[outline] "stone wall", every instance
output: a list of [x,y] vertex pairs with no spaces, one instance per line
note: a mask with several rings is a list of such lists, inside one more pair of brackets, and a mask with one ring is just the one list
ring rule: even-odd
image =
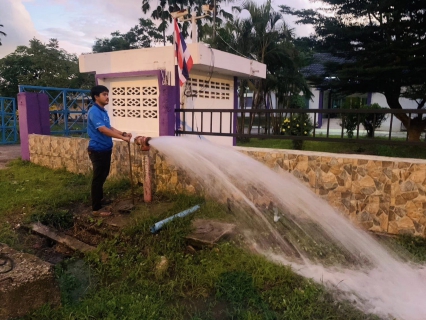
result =
[[[367,230],[394,234],[403,233],[426,236],[426,160],[349,155],[287,150],[244,148],[237,148],[237,150],[273,168],[279,167],[291,173],[312,189],[317,195],[325,199],[333,206],[355,223]],[[30,156],[32,162],[55,169],[63,168],[76,173],[88,173],[91,169],[91,164],[86,151],[88,140],[84,139],[34,135],[30,135]],[[149,153],[153,178],[153,191],[185,192],[191,193],[202,190],[183,171],[169,164],[163,155],[152,149]],[[110,177],[129,177],[128,147],[125,142],[114,142],[111,173]],[[142,164],[145,158],[143,153],[136,148],[132,142],[131,149],[134,176],[138,181],[143,182]]]

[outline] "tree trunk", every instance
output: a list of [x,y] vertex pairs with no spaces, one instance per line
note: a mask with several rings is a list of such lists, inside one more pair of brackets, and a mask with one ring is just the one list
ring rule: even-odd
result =
[[[421,134],[426,127],[426,122],[422,121],[422,117],[417,117],[412,119],[406,114],[395,114],[394,116],[401,121],[403,125],[407,128],[408,137],[408,141],[419,142]],[[395,90],[394,92],[385,93],[386,100],[388,104],[391,109],[403,109],[399,101],[399,90]]]

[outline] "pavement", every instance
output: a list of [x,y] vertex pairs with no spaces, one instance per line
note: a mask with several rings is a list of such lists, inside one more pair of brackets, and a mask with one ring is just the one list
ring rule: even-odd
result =
[[7,163],[11,160],[17,159],[21,157],[21,147],[18,143],[13,145],[0,145],[0,169],[4,169],[5,168]]

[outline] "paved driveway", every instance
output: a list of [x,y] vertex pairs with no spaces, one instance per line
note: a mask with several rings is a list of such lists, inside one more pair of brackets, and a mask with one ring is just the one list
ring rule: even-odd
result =
[[0,169],[4,169],[7,162],[11,160],[16,159],[21,157],[21,149],[20,145],[0,145]]

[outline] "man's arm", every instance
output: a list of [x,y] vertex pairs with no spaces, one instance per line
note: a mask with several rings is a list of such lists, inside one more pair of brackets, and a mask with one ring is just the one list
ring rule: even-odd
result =
[[132,136],[131,134],[126,134],[124,137],[122,132],[113,128],[110,129],[105,126],[102,126],[98,128],[99,132],[100,132],[105,135],[110,137],[120,139],[124,141],[130,142],[130,140]]
[[131,139],[132,135],[133,134],[129,133],[120,131],[118,129],[111,127],[110,129],[115,132],[123,136],[130,137]]

